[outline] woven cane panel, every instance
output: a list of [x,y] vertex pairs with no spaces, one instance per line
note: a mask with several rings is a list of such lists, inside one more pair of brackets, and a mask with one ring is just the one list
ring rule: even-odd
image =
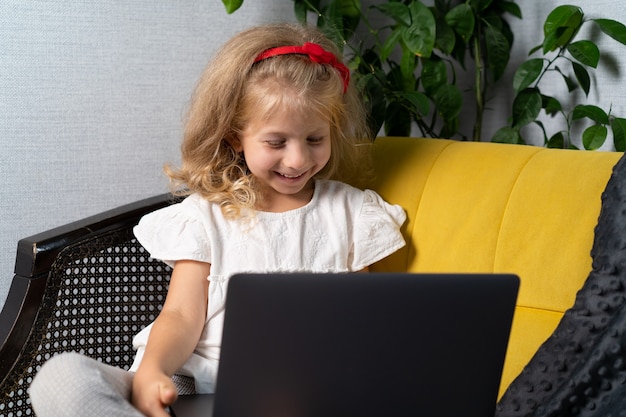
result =
[[27,388],[36,372],[46,360],[58,353],[66,351],[76,351],[112,365],[128,369],[134,357],[131,338],[156,317],[165,299],[170,272],[167,266],[150,258],[143,249],[133,238],[130,230],[121,230],[64,249],[51,269],[44,302],[34,330],[13,378],[3,390],[4,395],[0,402],[0,416],[7,417],[33,415],[27,393]]

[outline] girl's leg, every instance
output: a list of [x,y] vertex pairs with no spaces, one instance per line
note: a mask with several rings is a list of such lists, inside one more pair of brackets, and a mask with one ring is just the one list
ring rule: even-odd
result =
[[64,353],[54,357],[47,361],[38,373],[31,384],[29,392],[33,408],[38,417],[79,416],[123,416],[142,417],[141,413],[132,406],[129,401],[131,393],[133,374],[119,368],[104,364],[88,357],[75,353]]

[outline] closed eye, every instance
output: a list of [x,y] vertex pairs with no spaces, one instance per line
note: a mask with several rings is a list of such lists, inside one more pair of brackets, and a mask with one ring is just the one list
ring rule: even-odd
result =
[[279,148],[285,145],[285,140],[268,140],[265,142],[269,147],[274,148]]
[[317,137],[308,137],[307,140],[309,143],[315,145],[315,144],[319,144],[323,142],[325,138],[325,136],[321,136]]

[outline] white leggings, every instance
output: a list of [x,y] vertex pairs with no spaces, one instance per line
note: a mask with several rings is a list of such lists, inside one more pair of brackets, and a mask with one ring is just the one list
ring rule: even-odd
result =
[[[108,365],[77,353],[63,353],[48,360],[42,367],[30,385],[29,392],[33,409],[38,417],[85,416],[95,417],[102,416],[125,416],[142,417],[141,413],[130,404],[133,374],[120,368]],[[173,380],[180,395],[193,394],[195,390],[192,377],[173,376]]]

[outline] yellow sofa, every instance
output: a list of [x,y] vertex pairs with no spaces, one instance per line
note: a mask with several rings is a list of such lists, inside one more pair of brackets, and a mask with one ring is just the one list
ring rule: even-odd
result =
[[375,178],[372,187],[388,201],[401,205],[407,212],[408,220],[403,229],[408,246],[374,266],[374,271],[445,272],[504,272],[517,274],[522,280],[501,385],[500,395],[529,361],[538,348],[553,332],[566,310],[573,305],[575,297],[591,270],[591,249],[601,204],[601,194],[621,153],[562,150],[507,144],[465,142],[435,139],[397,138],[380,138],[376,140]]
[[[377,190],[386,200],[404,207],[409,217],[402,230],[409,245],[371,268],[375,271],[442,272],[515,272],[522,280],[501,386],[500,417],[526,416],[545,403],[560,410],[563,401],[546,401],[546,394],[535,395],[539,389],[550,390],[543,378],[543,364],[533,368],[529,366],[548,343],[544,344],[560,323],[592,269],[590,253],[601,204],[601,196],[620,153],[553,150],[538,147],[412,138],[378,138],[375,143],[375,177],[368,187]],[[144,214],[172,203],[172,196],[165,194],[124,206],[19,240],[14,277],[0,320],[0,415],[32,415],[27,390],[34,374],[50,355],[73,349],[118,367],[129,367],[134,355],[130,339],[155,318],[165,297],[170,270],[150,258],[134,238],[131,229]],[[607,378],[598,382],[586,371],[580,374],[583,406],[595,405],[586,398],[598,399],[595,385],[607,387]],[[626,368],[626,361],[620,360],[626,340],[608,350],[618,358],[612,363]],[[592,370],[595,375],[611,371],[596,361]],[[551,378],[559,383],[561,367],[557,357],[556,369]],[[626,380],[620,367],[615,380]],[[610,398],[626,398],[621,390]],[[626,296],[619,292],[614,304]],[[570,400],[568,390],[558,392]],[[534,393],[519,392],[519,386]],[[592,319],[605,320],[599,313]],[[624,291],[626,280],[618,290]],[[581,359],[585,364],[593,360]]]

